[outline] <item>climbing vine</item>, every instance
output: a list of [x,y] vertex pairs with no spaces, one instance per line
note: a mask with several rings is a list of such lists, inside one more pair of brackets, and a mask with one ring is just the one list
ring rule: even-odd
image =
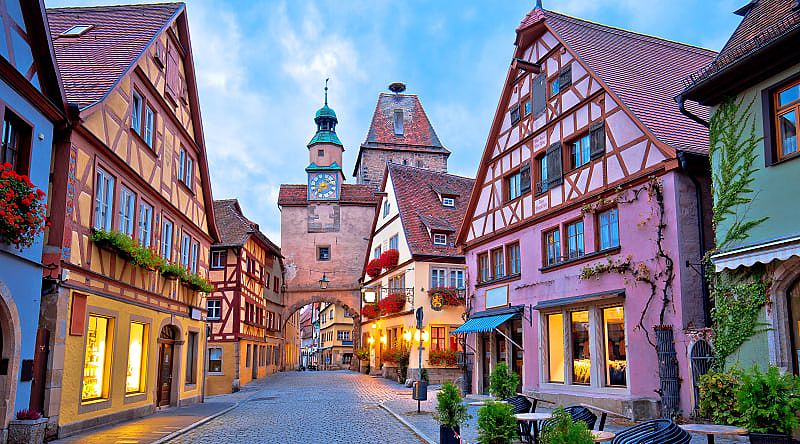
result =
[[768,302],[768,287],[764,280],[763,275],[759,273],[746,280],[739,279],[723,282],[724,278],[716,275],[714,290],[715,306],[712,312],[712,338],[716,357],[715,366],[721,371],[724,367],[725,359],[731,355],[754,334],[765,331],[766,324],[759,322],[758,317],[762,307]]

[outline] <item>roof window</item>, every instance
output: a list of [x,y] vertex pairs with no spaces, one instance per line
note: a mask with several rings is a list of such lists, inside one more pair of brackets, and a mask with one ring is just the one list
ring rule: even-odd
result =
[[73,26],[60,34],[59,37],[78,37],[82,35],[92,28],[93,28],[93,25],[77,25]]

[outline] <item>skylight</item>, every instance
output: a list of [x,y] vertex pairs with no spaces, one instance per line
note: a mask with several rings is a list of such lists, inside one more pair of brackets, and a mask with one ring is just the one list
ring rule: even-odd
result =
[[59,37],[78,37],[82,35],[94,26],[92,25],[76,25],[61,33]]

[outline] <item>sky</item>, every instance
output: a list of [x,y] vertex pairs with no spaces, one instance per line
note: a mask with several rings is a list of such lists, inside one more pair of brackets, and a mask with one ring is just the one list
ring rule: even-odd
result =
[[[514,50],[515,28],[535,4],[535,0],[442,0],[428,1],[342,0],[336,1],[186,0],[214,198],[238,198],[246,216],[259,224],[263,232],[280,244],[280,213],[276,203],[280,183],[306,183],[307,144],[315,133],[314,114],[323,103],[324,79],[330,78],[329,104],[338,115],[337,133],[345,147],[343,167],[349,183],[355,183],[352,173],[359,146],[365,139],[378,96],[393,80],[407,83],[407,92],[418,95],[442,143],[450,150],[449,172],[474,178]],[[746,0],[542,0],[545,8],[601,23],[711,49],[720,50],[741,19],[732,12],[745,4]],[[154,1],[45,0],[47,7],[150,2]]]

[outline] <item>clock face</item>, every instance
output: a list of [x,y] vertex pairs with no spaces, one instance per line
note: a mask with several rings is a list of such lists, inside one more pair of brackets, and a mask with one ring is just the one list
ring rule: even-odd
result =
[[336,199],[338,195],[338,185],[336,176],[329,173],[318,173],[311,176],[309,182],[309,197],[312,199],[321,199],[325,200],[330,199]]

